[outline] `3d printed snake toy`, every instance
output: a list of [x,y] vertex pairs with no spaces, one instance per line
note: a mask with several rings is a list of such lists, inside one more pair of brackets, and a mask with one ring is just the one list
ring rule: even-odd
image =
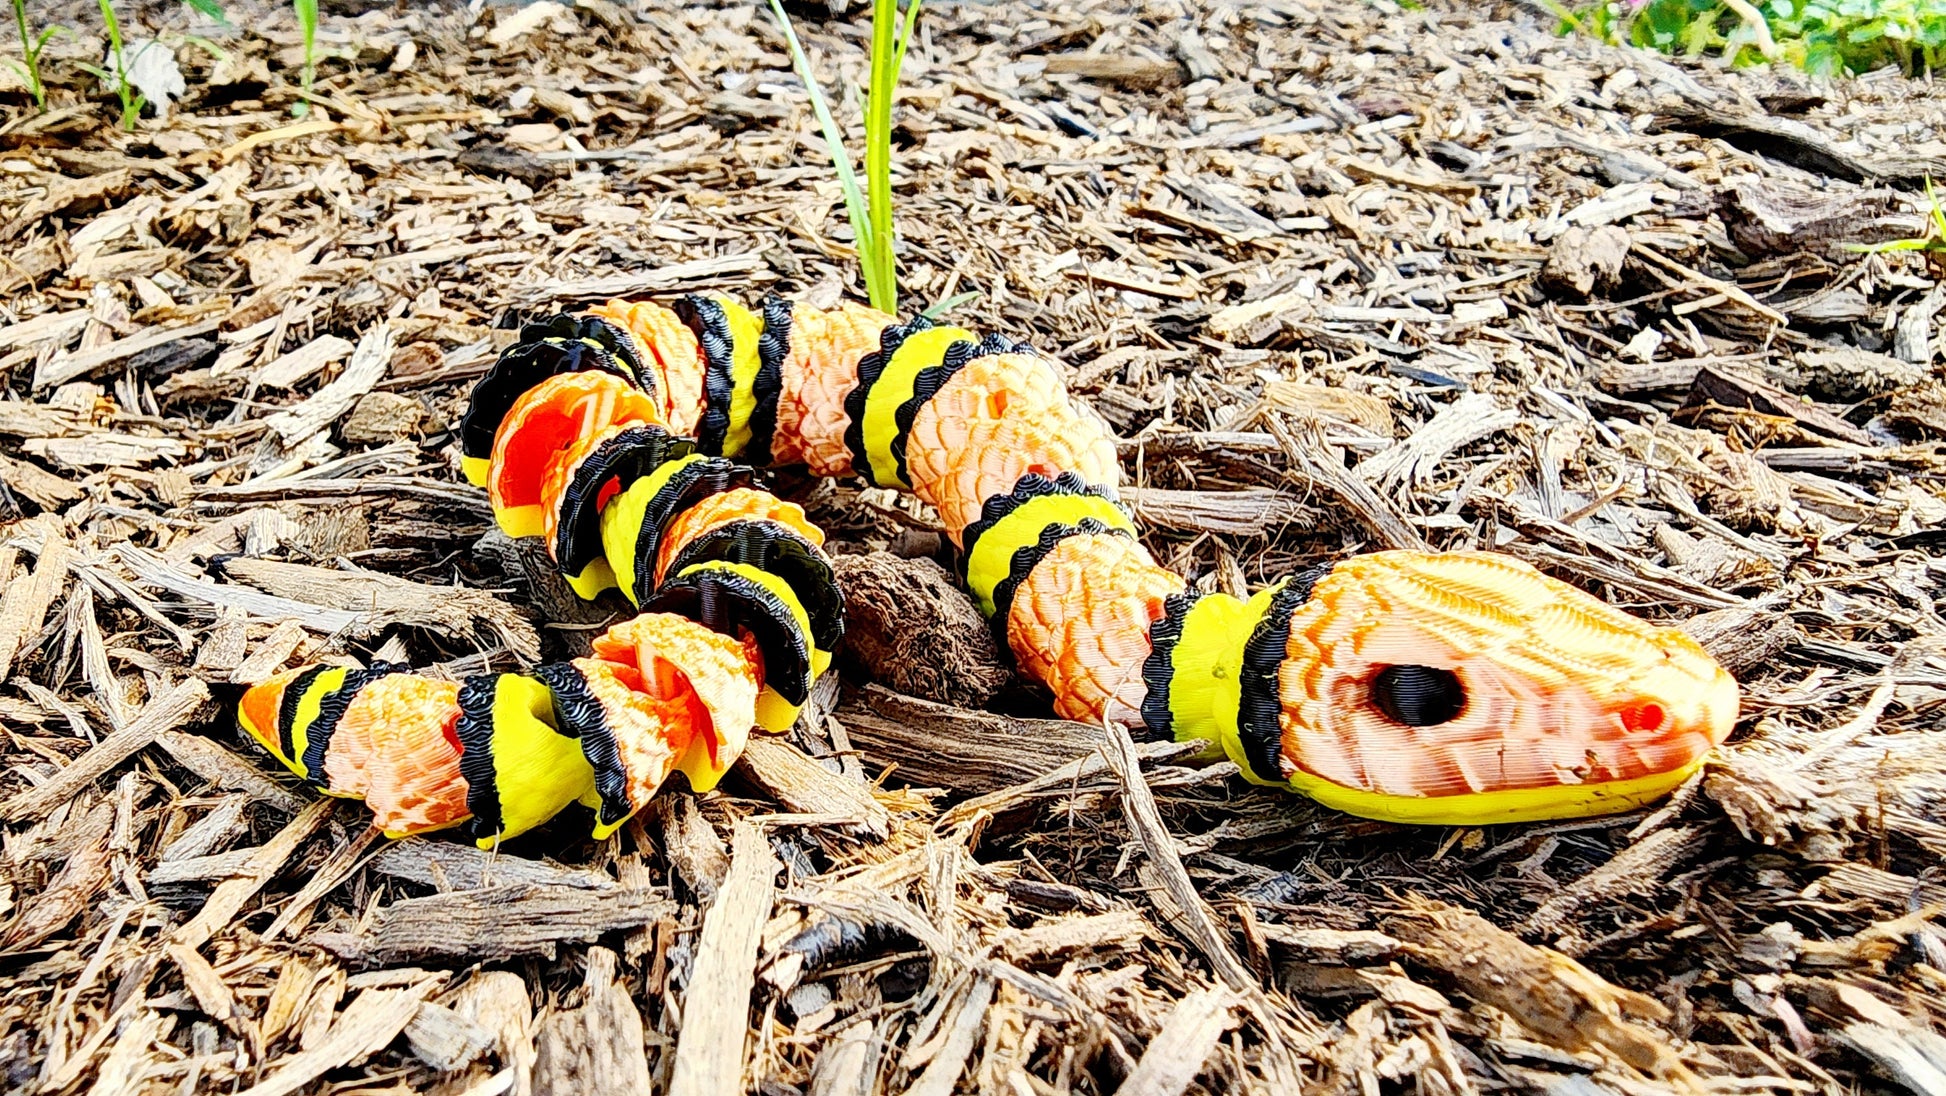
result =
[[787,730],[843,633],[843,601],[817,530],[800,508],[761,489],[751,467],[785,463],[910,491],[935,508],[958,550],[964,585],[1025,672],[1047,686],[1062,717],[1126,723],[1140,736],[1204,741],[1254,782],[1284,786],[1354,815],[1411,823],[1478,824],[1607,814],[1646,804],[1681,783],[1731,731],[1739,707],[1736,683],[1684,632],[1644,622],[1513,559],[1484,552],[1377,552],[1306,570],[1244,599],[1191,592],[1143,548],[1117,494],[1121,468],[1106,425],[1067,395],[1057,362],[1006,339],[849,305],[826,311],[771,297],[755,312],[726,297],[696,295],[669,306],[617,301],[529,326],[474,389],[460,432],[466,477],[487,489],[497,522],[510,537],[540,536],[571,587],[586,599],[615,587],[642,612],[596,638],[589,657],[450,683],[388,665],[290,670],[250,689],[239,707],[242,725],[295,773],[328,794],[363,798],[390,835],[463,825],[483,846],[538,826],[577,800],[594,808],[597,837],[612,832],[679,769],[699,791],[716,785],[754,728]]

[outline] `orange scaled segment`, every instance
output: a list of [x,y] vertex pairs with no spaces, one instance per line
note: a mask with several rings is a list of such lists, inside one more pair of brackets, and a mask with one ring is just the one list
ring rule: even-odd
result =
[[1056,364],[1035,353],[987,355],[971,360],[916,412],[907,442],[908,477],[916,494],[936,507],[956,545],[964,528],[978,518],[984,499],[1011,491],[1021,475],[1034,471],[1051,476],[1067,470],[1081,474],[1089,483],[1112,488],[1120,482],[1120,465],[1106,424],[1068,399]]
[[364,798],[374,815],[374,823],[390,836],[417,833],[452,826],[470,817],[466,803],[467,785],[459,769],[460,748],[455,727],[460,716],[457,683],[394,673],[366,685],[346,709],[331,740],[325,768],[332,792]]
[[629,801],[638,808],[650,798],[672,772],[701,725],[706,726],[708,717],[699,698],[672,674],[659,680],[647,679],[633,667],[585,657],[571,662],[583,675],[590,693],[601,703],[607,726],[615,741],[627,779]]
[[663,531],[655,573],[655,583],[661,585],[669,566],[687,545],[700,536],[731,522],[749,520],[769,521],[785,526],[803,536],[813,544],[821,546],[824,540],[822,531],[808,520],[800,506],[780,499],[768,492],[749,488],[738,488],[710,496],[681,512]]
[[793,310],[789,353],[781,367],[781,391],[772,446],[773,459],[780,465],[803,461],[815,475],[831,477],[849,475],[852,457],[844,441],[849,421],[845,411],[845,398],[856,384],[860,359],[879,349],[882,330],[894,320],[889,314],[848,303],[827,312],[798,303]]
[[692,785],[714,785],[700,775],[707,771],[719,776],[741,753],[754,720],[756,700],[760,689],[760,663],[751,643],[720,634],[700,624],[672,614],[652,613],[621,622],[594,640],[593,658],[613,667],[628,680],[637,682],[663,700],[682,700],[682,706],[668,709],[689,720],[682,733],[670,735],[670,744],[680,752],[674,764],[689,774]]
[[489,498],[498,524],[509,537],[539,535],[544,529],[543,486],[550,476],[561,476],[558,461],[585,439],[615,425],[662,422],[662,413],[653,400],[630,382],[611,373],[592,371],[555,375],[518,397],[496,432],[489,473]]
[[1021,666],[1053,691],[1058,715],[1095,724],[1106,718],[1125,723],[1138,722],[1146,687],[1141,671],[1150,649],[1149,628],[1164,613],[1164,599],[1185,589],[1182,578],[1156,565],[1148,551],[1130,537],[1105,535],[1074,535],[1059,542],[1017,587],[1007,622],[1009,644]]
[[239,714],[244,728],[263,745],[266,750],[288,762],[293,759],[284,758],[278,726],[278,719],[286,688],[306,670],[301,668],[280,672],[249,688],[239,703]]
[[664,422],[677,434],[692,435],[703,411],[705,366],[700,345],[693,331],[668,307],[652,302],[635,303],[613,299],[587,310],[585,314],[621,325],[634,335],[641,358],[658,374]]
[[[1492,554],[1381,552],[1340,562],[1293,614],[1286,659],[1280,670],[1282,751],[1287,776],[1299,769],[1341,786],[1395,796],[1428,797],[1624,780],[1678,771],[1728,736],[1739,708],[1736,684],[1690,637],[1676,629],[1651,625],[1513,560]],[[1368,685],[1380,668],[1395,664],[1429,665],[1456,673],[1468,699],[1459,716],[1435,727],[1394,724],[1371,700]]]

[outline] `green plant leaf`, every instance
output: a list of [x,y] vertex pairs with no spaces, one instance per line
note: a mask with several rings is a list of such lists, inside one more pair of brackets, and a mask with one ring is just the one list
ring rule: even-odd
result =
[[979,298],[984,295],[979,291],[966,291],[952,296],[936,303],[923,310],[920,314],[929,319],[935,319],[954,309]]
[[196,11],[204,15],[218,20],[227,23],[227,16],[219,0],[183,0],[187,5]]
[[795,67],[806,88],[828,152],[832,160],[853,232],[855,246],[862,260],[871,228],[866,203],[844,143],[842,132],[831,111],[814,73],[807,53],[796,35],[794,27],[780,0],[769,0],[770,6],[783,31]]

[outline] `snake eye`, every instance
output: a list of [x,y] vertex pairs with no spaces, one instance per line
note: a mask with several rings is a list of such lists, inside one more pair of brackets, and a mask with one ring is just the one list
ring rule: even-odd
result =
[[1447,670],[1421,665],[1394,665],[1380,669],[1371,682],[1371,697],[1376,706],[1393,721],[1410,726],[1432,726],[1445,723],[1457,717],[1466,707],[1466,691],[1455,674]]

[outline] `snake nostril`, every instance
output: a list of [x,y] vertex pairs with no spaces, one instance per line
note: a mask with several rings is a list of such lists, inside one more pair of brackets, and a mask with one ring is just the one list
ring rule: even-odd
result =
[[1464,711],[1467,700],[1465,688],[1452,671],[1422,665],[1394,665],[1381,668],[1372,680],[1370,688],[1372,701],[1387,717],[1398,723],[1411,726],[1431,726],[1449,722]]
[[1652,702],[1643,702],[1623,709],[1619,715],[1625,728],[1632,732],[1652,732],[1662,727],[1667,717],[1665,709],[1659,704]]

